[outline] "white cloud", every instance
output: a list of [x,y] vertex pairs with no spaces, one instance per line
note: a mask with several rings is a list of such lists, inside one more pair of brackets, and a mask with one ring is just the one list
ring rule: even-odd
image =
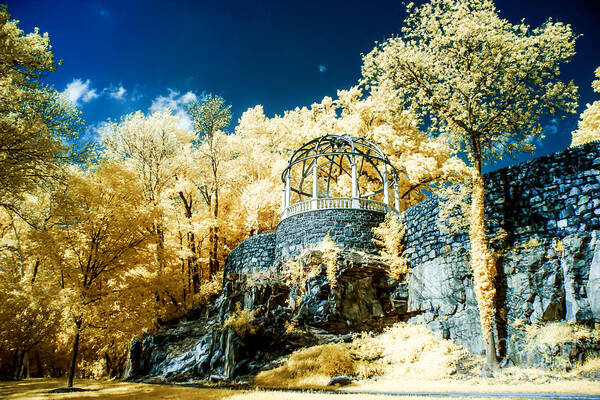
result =
[[68,84],[65,89],[62,93],[72,104],[76,106],[80,106],[81,102],[86,103],[98,97],[99,96],[95,89],[91,89],[91,82],[88,78],[85,82],[80,79],[73,79],[73,81]]
[[189,91],[182,95],[178,90],[168,89],[169,93],[168,96],[158,96],[153,100],[149,109],[150,113],[162,111],[169,108],[173,114],[179,117],[181,127],[185,129],[192,130],[193,128],[192,121],[185,109],[185,105],[186,105],[198,100],[198,96],[194,92]]
[[549,123],[543,126],[542,133],[543,135],[548,136],[556,134],[558,131],[559,126],[559,122],[556,118],[552,118],[549,122]]
[[[73,81],[67,85],[65,89],[62,93],[71,103],[78,107],[82,105],[100,97],[123,101],[128,101],[137,102],[144,96],[135,87],[132,92],[125,88],[122,83],[116,86],[112,84],[100,90],[101,89],[92,88],[92,83],[90,79],[84,81],[81,79],[73,79]],[[190,91],[183,96],[194,95]]]
[[107,89],[105,89],[110,97],[114,99],[120,100],[124,99],[124,98],[127,93],[127,89],[126,89],[121,85],[118,86],[120,87],[112,87],[112,86]]

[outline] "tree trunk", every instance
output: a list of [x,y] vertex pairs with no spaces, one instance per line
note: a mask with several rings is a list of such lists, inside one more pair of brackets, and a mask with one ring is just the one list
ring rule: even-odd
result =
[[218,223],[217,225],[218,217],[218,206],[219,202],[218,193],[218,189],[215,192],[215,199],[213,211],[214,221],[215,219],[215,225],[212,229],[211,244],[212,246],[210,258],[211,257],[209,268],[209,278],[213,278],[216,273],[217,273],[219,268],[217,255],[218,251]]
[[28,350],[24,352],[24,356],[22,366],[21,378],[25,378],[27,379],[31,378],[30,361],[30,351]]
[[485,342],[486,360],[486,369],[493,370],[498,368],[493,329],[493,325],[495,317],[495,296],[496,292],[495,285],[496,270],[494,260],[488,248],[488,242],[485,230],[484,205],[485,193],[481,157],[478,152],[474,151],[475,164],[473,170],[472,183],[473,187],[472,192],[470,223],[469,233],[471,248],[471,263],[474,279],[474,287],[479,310],[482,333],[482,337]]
[[76,329],[74,338],[72,352],[72,356],[68,376],[67,384],[67,388],[73,388],[73,382],[75,371],[77,357],[79,341],[80,330],[81,324],[81,320],[77,319],[75,322]]
[[[201,279],[200,268],[198,260],[198,250],[197,252],[194,232],[190,230],[187,233],[187,245],[191,255],[187,257],[188,279],[189,293],[197,293],[199,290]],[[192,215],[193,200],[191,196],[188,200],[183,192],[179,191],[179,195],[183,203],[186,218],[191,221]],[[184,301],[185,303],[185,296]]]
[[35,353],[36,369],[36,377],[38,377],[40,378],[44,376],[43,365],[41,361],[40,351],[38,349]]
[[15,363],[13,375],[13,379],[15,380],[19,380],[20,378],[22,366],[23,362],[24,352],[20,352],[19,350],[16,350],[15,357]]
[[155,223],[155,239],[157,247],[156,249],[157,253],[157,259],[159,266],[159,274],[163,274],[162,273],[166,266],[164,254],[164,235],[162,227],[159,223]]

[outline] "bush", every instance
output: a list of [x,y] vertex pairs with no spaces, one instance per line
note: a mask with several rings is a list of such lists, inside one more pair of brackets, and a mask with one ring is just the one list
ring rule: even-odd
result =
[[239,335],[244,335],[248,333],[252,335],[256,334],[258,327],[254,323],[255,319],[255,315],[259,310],[242,309],[239,301],[236,305],[236,310],[227,318],[225,322],[225,326],[235,332]]
[[469,353],[449,340],[441,339],[423,326],[403,323],[397,323],[380,334],[363,333],[355,335],[351,343],[326,344],[307,348],[292,353],[282,366],[258,374],[254,383],[264,386],[282,386],[286,387],[326,385],[330,378],[337,375],[348,375],[360,378],[366,378],[377,375],[383,378],[396,379],[404,377],[412,377],[422,379],[440,379],[455,374],[461,363],[470,359]]

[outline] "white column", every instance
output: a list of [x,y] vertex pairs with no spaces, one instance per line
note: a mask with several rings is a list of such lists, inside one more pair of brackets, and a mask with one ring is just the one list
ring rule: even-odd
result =
[[358,182],[357,169],[356,160],[354,159],[351,165],[352,169],[352,208],[360,208],[360,203],[358,199]]
[[318,168],[317,161],[315,158],[315,162],[313,168],[313,179],[311,208],[313,209],[317,209],[318,189]]
[[387,165],[384,166],[383,183],[383,200],[385,204],[389,206],[389,197],[388,178],[388,174]]
[[286,207],[286,194],[285,185],[282,189],[282,197],[281,208],[282,214],[285,211]]
[[394,185],[394,201],[396,210],[399,211],[400,206],[399,189],[398,185],[396,182]]
[[285,200],[286,206],[287,207],[289,207],[291,202],[290,180],[290,177],[289,172],[286,176],[285,196],[286,202]]

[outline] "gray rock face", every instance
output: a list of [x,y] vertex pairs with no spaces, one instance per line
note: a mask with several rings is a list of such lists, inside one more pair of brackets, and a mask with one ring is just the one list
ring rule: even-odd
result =
[[[492,249],[497,257],[497,311],[496,332],[501,354],[516,355],[522,350],[525,336],[511,325],[519,320],[529,324],[562,320],[590,324],[599,319],[600,297],[600,252],[597,238],[600,230],[600,144],[589,144],[486,174],[486,212],[487,232],[492,241]],[[433,196],[404,211],[406,257],[413,274],[409,277],[410,311],[421,314],[412,320],[426,322],[430,328],[462,344],[475,354],[481,353],[483,349],[480,337],[478,312],[474,298],[469,267],[469,239],[467,234],[450,235],[444,228],[446,221],[439,221],[439,197]],[[560,243],[565,248],[557,252]]]
[[597,231],[592,236],[591,246],[593,246],[593,254],[589,272],[587,287],[587,296],[592,314],[596,323],[600,323],[600,239]]
[[[507,356],[517,364],[528,361],[524,353],[525,339],[523,331],[512,326],[519,321],[529,324],[557,321],[569,321],[591,325],[598,316],[593,310],[592,302],[598,294],[598,285],[594,289],[589,282],[593,265],[592,259],[597,249],[597,231],[590,234],[579,233],[567,236],[562,240],[564,251],[555,251],[556,243],[550,240],[541,240],[539,245],[516,247],[507,252],[498,260],[496,336],[503,356]],[[445,257],[439,257],[421,264],[414,268],[409,279],[409,311],[422,313],[410,320],[416,322],[423,322],[446,338],[452,338],[475,354],[484,354],[484,349],[480,331],[479,316],[473,289],[472,275],[469,269],[469,252],[463,249]]]
[[[408,293],[406,286],[387,278],[384,264],[370,256],[353,252],[341,252],[338,257],[337,285],[332,289],[326,278],[321,252],[316,250],[304,253],[302,261],[308,269],[315,266],[321,269],[322,273],[306,281],[302,300],[298,297],[299,285],[289,285],[272,278],[256,278],[250,275],[240,275],[232,272],[225,277],[224,291],[211,305],[195,310],[181,319],[167,324],[156,333],[145,337],[131,346],[127,378],[131,380],[160,381],[174,381],[231,379],[253,373],[296,348],[349,339],[352,331],[376,330],[406,317]],[[253,310],[255,333],[239,334],[225,327],[225,321],[234,311],[238,302],[243,309]],[[295,321],[295,329],[285,329],[291,321]]]
[[472,283],[472,275],[469,270],[468,263],[468,253],[463,249],[447,257],[440,257],[421,264],[413,269],[409,277],[409,311],[420,314],[410,321],[421,323],[426,323],[430,329],[441,333],[443,338],[452,338],[475,354],[481,354],[484,350],[480,332],[479,316]]

